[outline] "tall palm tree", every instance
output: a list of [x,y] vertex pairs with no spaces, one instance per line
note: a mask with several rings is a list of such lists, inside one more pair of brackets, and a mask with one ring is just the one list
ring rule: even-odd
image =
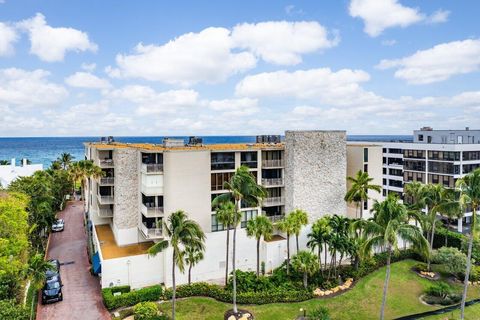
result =
[[91,160],[81,160],[77,162],[70,165],[70,174],[74,182],[81,182],[81,198],[85,201],[85,191],[86,185],[89,179],[96,179],[105,176],[105,172]]
[[473,241],[478,233],[478,222],[477,211],[480,206],[480,167],[462,178],[457,180],[456,185],[460,192],[460,198],[459,202],[462,208],[466,208],[468,207],[472,209],[472,220],[469,235],[469,241],[467,255],[467,262],[465,274],[464,285],[461,306],[461,319],[464,320],[464,312],[467,295],[471,266],[471,261]]
[[368,191],[371,190],[381,193],[382,188],[380,185],[370,184],[374,179],[369,176],[367,172],[363,172],[362,170],[358,170],[355,177],[347,177],[347,181],[351,182],[351,186],[345,196],[344,200],[349,203],[356,202],[356,210],[360,209],[360,218],[363,218],[363,207],[362,203],[369,200]]
[[163,225],[165,234],[169,240],[162,240],[156,243],[149,248],[148,253],[150,256],[154,256],[168,248],[169,244],[172,248],[172,319],[175,320],[176,278],[176,266],[183,274],[185,267],[185,248],[189,247],[193,250],[203,251],[205,247],[204,243],[205,239],[205,235],[200,226],[195,221],[188,219],[188,215],[184,211],[180,210],[175,212],[174,212],[168,217],[168,221]]
[[57,160],[61,165],[64,171],[65,170],[69,167],[69,166],[75,157],[70,154],[71,153],[63,152],[57,159]]
[[325,247],[325,267],[326,269],[327,253],[327,248],[326,248],[331,231],[327,217],[323,217],[317,220],[312,226],[312,230],[308,235],[308,240],[307,245],[312,251],[317,249],[318,260],[319,268],[323,276],[323,271],[321,259],[321,254]]
[[273,231],[273,225],[269,218],[265,216],[258,216],[253,219],[248,221],[246,226],[247,236],[255,238],[257,242],[256,246],[257,252],[257,264],[256,273],[258,278],[260,271],[260,243],[262,236],[266,240],[271,239]]
[[308,215],[305,211],[298,209],[293,210],[289,215],[293,222],[293,233],[295,234],[296,242],[296,251],[298,254],[299,250],[299,235],[301,231],[302,228],[308,224]]
[[407,209],[403,204],[399,203],[398,198],[395,194],[389,194],[385,200],[381,202],[376,201],[373,207],[374,216],[373,219],[362,222],[364,224],[365,232],[368,237],[363,246],[364,253],[370,253],[374,247],[382,247],[386,248],[387,254],[387,259],[386,274],[383,291],[383,295],[380,314],[380,319],[383,320],[385,311],[387,292],[391,269],[390,271],[391,256],[393,251],[398,250],[398,240],[408,241],[423,254],[428,254],[428,242],[424,237],[420,229],[416,226],[409,224],[409,217]]
[[[241,218],[241,212],[237,211],[234,202],[228,201],[222,203],[216,204],[216,201],[214,199],[214,207],[216,207],[216,219],[227,229],[226,236],[226,258],[225,281],[225,287],[228,282],[229,254],[229,250],[230,230],[233,226],[235,229],[238,225]],[[234,215],[238,215],[235,219]],[[234,226],[234,222],[236,223]]]
[[185,248],[185,262],[187,263],[188,267],[188,284],[191,284],[191,273],[193,266],[194,266],[199,262],[204,259],[204,248],[200,248],[195,246],[188,246],[186,247]]
[[290,235],[294,233],[294,229],[293,220],[289,217],[291,216],[287,216],[280,220],[277,224],[277,228],[282,232],[286,233],[287,243],[287,261],[286,265],[287,275],[289,274],[290,262]]
[[0,165],[10,165],[10,161],[6,160],[0,160]]
[[319,266],[317,258],[314,254],[308,251],[299,251],[292,259],[292,267],[298,272],[303,274],[303,284],[306,290],[308,286],[308,276],[314,274],[318,270]]
[[[250,172],[248,167],[241,165],[236,171],[229,181],[224,183],[224,188],[230,192],[218,196],[214,201],[221,202],[227,201],[233,199],[236,207],[237,211],[241,212],[241,204],[242,202],[251,207],[258,207],[262,201],[267,195],[265,188],[257,184],[257,180]],[[238,311],[236,301],[236,235],[238,220],[236,215],[234,215],[233,244],[232,252],[233,290],[233,312],[238,315]]]

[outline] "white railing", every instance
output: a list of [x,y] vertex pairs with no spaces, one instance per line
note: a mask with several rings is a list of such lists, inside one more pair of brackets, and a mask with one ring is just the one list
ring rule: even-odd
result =
[[266,168],[277,167],[283,167],[284,165],[284,160],[282,159],[278,159],[274,160],[263,160],[262,163],[262,167]]
[[148,207],[144,204],[141,205],[141,210],[142,214],[146,217],[156,217],[163,216],[164,212],[164,208],[162,207]]
[[97,197],[100,203],[103,204],[113,204],[114,202],[114,196],[107,196],[97,195]]
[[113,185],[114,183],[114,177],[101,177],[99,180],[99,184],[102,185]]
[[283,219],[284,217],[284,215],[274,215],[272,216],[267,216],[267,218],[269,218],[273,223],[274,221],[274,223],[279,221]]
[[111,209],[107,208],[97,208],[96,210],[98,214],[98,216],[102,218],[106,218],[113,217],[113,211]]
[[147,239],[151,239],[162,238],[163,236],[162,228],[147,228],[147,227],[144,223],[140,223],[139,226],[140,229]]
[[113,159],[99,159],[98,162],[99,166],[102,167],[109,167],[114,166],[114,163]]
[[262,179],[262,185],[267,186],[280,186],[284,184],[284,182],[283,178],[272,178],[268,179]]
[[158,173],[163,172],[163,164],[142,164],[142,171],[145,173]]
[[269,206],[280,205],[284,204],[284,197],[268,197],[263,200],[263,205],[265,206]]

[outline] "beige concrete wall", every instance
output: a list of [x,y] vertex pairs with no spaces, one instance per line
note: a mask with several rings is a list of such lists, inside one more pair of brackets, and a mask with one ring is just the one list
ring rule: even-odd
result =
[[344,201],[346,190],[346,131],[287,131],[285,138],[286,143],[285,152],[285,183],[286,209],[287,213],[296,208],[307,210],[311,222],[327,214],[333,214],[346,215],[346,205]]
[[196,221],[202,228],[206,232],[210,232],[211,226],[211,205],[210,201],[211,197],[210,158],[210,151],[191,151],[189,152],[177,151],[164,152],[164,209],[166,216],[171,213],[177,210],[183,210],[187,212],[190,218]]

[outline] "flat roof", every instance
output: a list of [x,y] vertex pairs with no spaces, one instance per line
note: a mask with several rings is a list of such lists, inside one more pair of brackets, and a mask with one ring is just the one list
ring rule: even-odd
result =
[[114,142],[110,143],[94,142],[89,142],[84,144],[86,145],[94,147],[100,150],[102,149],[106,150],[128,148],[150,151],[200,151],[204,150],[219,151],[231,151],[254,150],[272,149],[279,150],[284,149],[285,145],[283,142],[279,143],[240,143],[218,144],[186,145],[188,146],[172,146],[166,147],[160,144],[136,143],[128,143]]
[[103,225],[95,225],[97,235],[100,245],[102,256],[104,260],[146,254],[148,249],[153,245],[153,241],[145,242],[124,246],[118,246],[115,241],[113,233],[109,224]]

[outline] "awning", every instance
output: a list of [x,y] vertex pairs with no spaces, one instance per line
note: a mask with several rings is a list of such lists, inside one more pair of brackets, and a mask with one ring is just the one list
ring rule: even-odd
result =
[[93,272],[95,274],[97,274],[101,273],[101,263],[100,259],[99,254],[97,251],[93,256],[92,258]]

